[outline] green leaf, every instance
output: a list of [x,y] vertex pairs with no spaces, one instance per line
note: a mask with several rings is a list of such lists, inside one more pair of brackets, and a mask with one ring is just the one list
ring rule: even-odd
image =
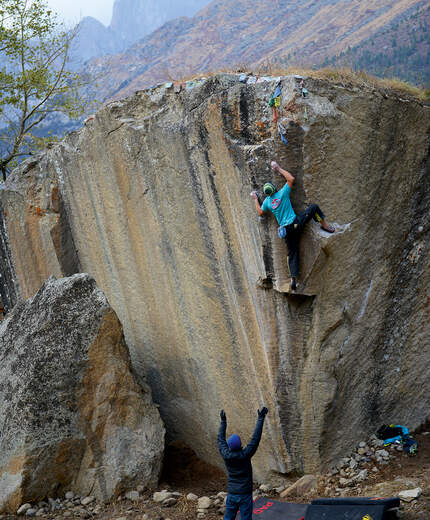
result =
[[58,22],[56,14],[48,7],[45,0],[0,0],[0,51],[7,60],[0,70],[0,132],[6,128],[7,144],[0,158],[0,169],[9,168],[25,153],[30,153],[34,147],[39,148],[44,138],[35,137],[34,131],[39,127],[47,116],[55,112],[67,114],[70,118],[77,118],[82,115],[88,103],[79,93],[84,81],[78,75],[70,71],[67,67],[70,44],[76,34],[76,28],[71,31],[67,30]]

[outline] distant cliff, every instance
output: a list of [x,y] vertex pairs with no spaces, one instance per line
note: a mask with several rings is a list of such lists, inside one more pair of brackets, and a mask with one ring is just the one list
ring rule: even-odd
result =
[[80,22],[78,35],[73,45],[73,59],[75,64],[84,62],[91,58],[123,52],[130,46],[168,21],[181,16],[193,16],[200,9],[208,4],[210,0],[115,0],[111,24],[107,27],[94,18],[86,17]]
[[192,16],[196,14],[198,10],[209,4],[210,0],[115,0],[112,21],[110,27],[119,38],[122,43],[122,51],[139,39],[160,27],[168,21],[181,16]]
[[79,24],[77,35],[72,44],[72,49],[71,54],[73,66],[77,68],[82,66],[84,62],[95,57],[113,54],[124,50],[118,37],[110,27],[106,27],[99,21],[92,17],[84,17]]
[[[91,273],[122,321],[135,372],[149,383],[167,429],[167,439],[181,439],[206,460],[221,465],[215,442],[220,408],[226,408],[229,429],[249,438],[259,405],[271,408],[261,447],[255,458],[255,474],[260,480],[270,472],[313,471],[332,462],[383,423],[399,422],[414,429],[430,415],[430,213],[430,108],[414,98],[361,84],[304,78],[309,97],[301,97],[295,77],[283,77],[281,117],[289,144],[281,142],[268,101],[277,81],[239,83],[239,75],[217,75],[184,89],[159,87],[105,106],[88,125],[14,171],[0,192],[2,265],[1,294],[8,306],[33,294],[51,274],[58,276],[78,271]],[[274,218],[258,219],[249,193],[269,179],[279,186],[283,180],[269,169],[273,158],[297,176],[292,199],[297,211],[313,201],[319,203],[338,231],[328,237],[311,221],[302,242],[301,276],[298,294],[289,294],[285,243],[277,238]]]

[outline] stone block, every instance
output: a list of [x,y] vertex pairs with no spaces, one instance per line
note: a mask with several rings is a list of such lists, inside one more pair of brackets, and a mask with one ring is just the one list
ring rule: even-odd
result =
[[[84,496],[91,491],[93,495],[82,500],[86,506],[96,498],[107,501],[122,486],[143,482],[152,487],[158,482],[164,446],[164,428],[157,409],[153,404],[150,393],[139,385],[132,371],[129,353],[118,318],[92,277],[85,273],[62,279],[49,278],[32,298],[18,305],[0,325],[0,340],[3,357],[0,372],[0,511],[15,511],[23,502],[35,500],[47,495],[55,486],[62,494],[73,486],[73,491]],[[51,509],[60,507],[58,503],[50,499]]]

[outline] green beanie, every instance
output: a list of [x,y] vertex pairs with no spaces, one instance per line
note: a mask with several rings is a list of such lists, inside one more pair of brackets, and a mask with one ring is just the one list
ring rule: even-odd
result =
[[277,191],[275,186],[271,183],[269,181],[267,184],[266,182],[263,188],[263,191],[266,196],[271,196]]

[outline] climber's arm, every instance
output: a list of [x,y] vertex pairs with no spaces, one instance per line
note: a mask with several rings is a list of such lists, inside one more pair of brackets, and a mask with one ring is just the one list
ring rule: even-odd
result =
[[292,188],[295,178],[291,173],[286,170],[282,169],[277,163],[273,161],[271,165],[273,170],[278,172],[279,173],[285,178],[289,187]]
[[262,209],[258,199],[257,193],[254,190],[251,194],[251,196],[254,200],[255,204],[255,207],[260,217],[264,215],[264,211]]

